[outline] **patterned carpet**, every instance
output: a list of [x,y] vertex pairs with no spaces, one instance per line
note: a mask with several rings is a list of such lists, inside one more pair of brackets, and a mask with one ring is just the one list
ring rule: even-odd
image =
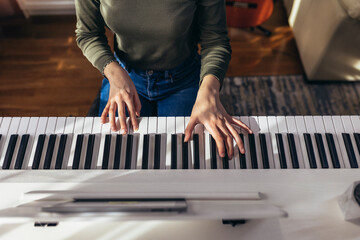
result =
[[340,83],[307,83],[302,75],[287,75],[285,76],[233,77],[225,79],[220,95],[222,102],[229,114],[246,116],[251,115],[257,116],[266,115],[356,115],[360,114],[360,82],[356,83],[352,82]]

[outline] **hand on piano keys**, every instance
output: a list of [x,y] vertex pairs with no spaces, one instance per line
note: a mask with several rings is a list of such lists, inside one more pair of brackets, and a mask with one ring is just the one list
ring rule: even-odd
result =
[[140,119],[139,131],[135,133],[131,132],[124,135],[111,131],[109,124],[101,124],[100,118],[68,117],[16,117],[12,118],[8,117],[0,118],[0,165],[2,169],[179,169],[247,169],[348,168],[358,168],[360,159],[359,155],[360,145],[360,121],[359,116],[299,116],[257,117],[237,117],[243,122],[248,125],[254,130],[253,134],[239,134],[243,138],[245,149],[245,154],[241,153],[234,142],[234,160],[220,157],[216,148],[215,141],[201,124],[196,125],[189,142],[184,142],[184,133],[185,127],[189,121],[189,117],[145,117]]

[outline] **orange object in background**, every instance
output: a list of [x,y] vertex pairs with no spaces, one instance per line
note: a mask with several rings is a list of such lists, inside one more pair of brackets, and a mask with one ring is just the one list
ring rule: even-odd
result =
[[230,27],[237,27],[241,28],[252,27],[257,27],[265,22],[271,15],[273,11],[274,5],[273,0],[226,0],[226,5],[227,25]]

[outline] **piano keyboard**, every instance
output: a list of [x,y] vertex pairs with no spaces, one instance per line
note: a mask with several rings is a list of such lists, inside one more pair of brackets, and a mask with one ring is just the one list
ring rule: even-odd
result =
[[125,135],[110,130],[109,124],[101,124],[98,117],[0,117],[0,166],[2,170],[13,169],[33,170],[62,169],[161,169],[285,169],[358,168],[360,159],[360,116],[252,116],[238,118],[253,129],[254,134],[239,133],[244,143],[246,154],[241,154],[235,144],[234,156],[232,160],[219,157],[214,140],[201,124],[197,125],[189,142],[184,144],[184,131],[190,117],[146,117],[140,118],[139,130]]

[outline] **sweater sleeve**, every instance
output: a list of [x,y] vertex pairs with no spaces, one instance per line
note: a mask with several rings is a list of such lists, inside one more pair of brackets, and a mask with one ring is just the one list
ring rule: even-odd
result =
[[231,56],[231,48],[228,36],[226,21],[225,0],[199,0],[198,5],[197,14],[199,34],[199,41],[201,48],[201,54],[202,58],[201,63],[200,84],[205,76],[209,74],[214,75],[219,80],[221,85],[225,76]]
[[75,0],[75,4],[77,20],[76,29],[76,40],[78,45],[87,59],[103,74],[103,70],[107,64],[115,60],[115,58],[108,43],[107,38],[105,34],[105,23],[100,11],[100,0]]

